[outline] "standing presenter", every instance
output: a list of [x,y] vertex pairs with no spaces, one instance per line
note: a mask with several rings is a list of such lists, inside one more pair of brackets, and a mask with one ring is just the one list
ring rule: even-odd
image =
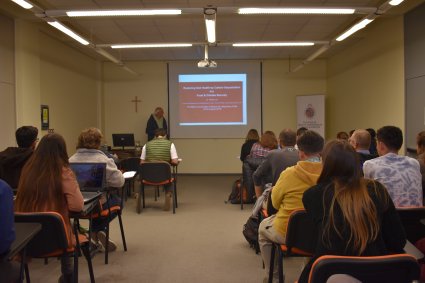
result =
[[155,111],[154,112],[150,117],[147,122],[146,131],[147,136],[148,134],[148,141],[152,140],[155,136],[155,130],[160,128],[165,129],[168,133],[168,129],[166,120],[164,117],[164,111],[162,107],[156,107]]

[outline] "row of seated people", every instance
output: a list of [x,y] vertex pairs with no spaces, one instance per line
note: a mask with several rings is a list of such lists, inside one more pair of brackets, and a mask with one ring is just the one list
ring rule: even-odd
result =
[[[423,206],[422,183],[419,162],[413,158],[397,155],[403,143],[402,131],[398,128],[393,126],[385,126],[377,131],[377,147],[380,157],[368,160],[361,166],[361,152],[356,151],[356,131],[352,135],[350,143],[340,140],[329,141],[323,150],[324,142],[322,137],[313,131],[307,131],[299,137],[297,141],[299,160],[296,165],[283,170],[271,191],[271,203],[278,213],[262,220],[259,229],[259,243],[262,256],[266,269],[266,281],[270,263],[271,248],[273,243],[285,244],[286,228],[289,216],[296,209],[305,208],[322,234],[318,235],[315,254],[302,273],[299,282],[307,282],[309,271],[314,260],[323,254],[365,256],[402,253],[407,237],[412,243],[425,236],[424,226],[418,222],[403,226],[395,207],[419,207]],[[277,270],[273,275],[273,281],[277,280]],[[361,134],[368,131],[357,131]]]
[[[38,145],[38,129],[31,126],[23,126],[16,131],[16,137],[19,148],[9,148],[0,153],[0,226],[3,230],[0,234],[0,255],[6,254],[15,236],[13,226],[14,211],[19,212],[38,212],[53,211],[61,214],[67,226],[71,227],[69,212],[78,212],[82,210],[84,202],[76,177],[70,167],[70,163],[77,162],[106,163],[106,185],[110,187],[119,188],[123,186],[125,181],[122,173],[117,167],[113,159],[100,150],[103,134],[96,128],[89,128],[82,131],[78,138],[76,153],[69,158],[67,151],[65,140],[60,134],[52,133],[43,136]],[[105,231],[109,222],[116,217],[116,213],[112,213],[109,218],[93,218],[91,240],[101,249],[108,245],[108,251],[113,251],[118,247],[111,239],[107,244]],[[68,256],[61,259],[62,271],[61,282],[72,282],[73,263]],[[143,162],[155,157],[151,150],[156,152],[158,148],[153,143],[156,139],[145,145],[141,158]],[[111,194],[107,199],[103,194],[100,201],[103,207],[120,205],[121,201],[117,195]],[[11,187],[17,189],[16,199],[13,206]],[[71,234],[68,239],[74,239],[69,245],[75,245],[75,238],[72,234],[72,229],[67,229]],[[162,132],[158,131],[158,138]],[[177,163],[177,154],[174,159]]]

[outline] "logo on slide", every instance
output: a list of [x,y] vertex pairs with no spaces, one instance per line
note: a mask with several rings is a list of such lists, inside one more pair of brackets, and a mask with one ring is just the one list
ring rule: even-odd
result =
[[315,110],[311,104],[308,104],[306,109],[305,110],[305,115],[308,119],[312,119],[313,118],[315,114]]

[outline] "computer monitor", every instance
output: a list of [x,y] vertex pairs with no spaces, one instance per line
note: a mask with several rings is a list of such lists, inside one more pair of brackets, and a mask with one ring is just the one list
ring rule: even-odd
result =
[[79,186],[81,191],[89,191],[93,192],[102,191],[106,186],[106,163],[87,163],[79,162],[77,163],[70,163],[70,167],[73,171],[76,176]]
[[122,147],[123,150],[124,148],[125,147],[135,147],[134,133],[127,133],[125,134],[112,134],[113,144],[114,147]]

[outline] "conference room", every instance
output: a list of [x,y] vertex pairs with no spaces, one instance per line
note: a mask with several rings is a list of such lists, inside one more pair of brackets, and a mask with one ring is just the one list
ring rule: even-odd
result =
[[[175,214],[160,210],[164,193],[160,192],[158,203],[154,201],[154,190],[147,190],[146,207],[139,215],[136,210],[136,199],[130,196],[125,203],[122,216],[128,251],[123,249],[118,221],[111,222],[111,236],[118,244],[117,250],[109,255],[109,263],[105,265],[103,254],[96,254],[92,260],[95,279],[99,281],[146,282],[262,282],[264,275],[261,257],[251,250],[242,233],[242,228],[251,213],[252,205],[239,206],[225,203],[234,180],[241,176],[240,148],[249,129],[256,128],[259,132],[272,131],[277,134],[284,128],[296,130],[305,118],[306,107],[296,104],[302,97],[322,97],[324,102],[314,110],[324,112],[319,125],[325,140],[333,139],[338,132],[394,125],[402,129],[404,136],[403,155],[409,148],[416,149],[416,134],[423,130],[425,55],[424,36],[421,30],[425,20],[425,5],[423,0],[406,0],[396,5],[384,0],[240,1],[110,1],[104,0],[74,1],[41,0],[27,1],[32,7],[23,8],[11,0],[3,0],[0,5],[0,118],[2,122],[0,149],[15,145],[15,130],[26,124],[39,128],[39,138],[51,131],[60,133],[65,139],[69,156],[75,153],[78,135],[86,128],[95,127],[102,131],[105,145],[114,149],[113,134],[133,134],[136,148],[147,143],[146,123],[157,106],[163,107],[169,128],[169,136],[182,160],[178,167],[178,207]],[[60,272],[60,263],[51,259],[46,267],[42,261],[35,259],[29,265],[32,282],[56,282]],[[286,282],[296,281],[301,271],[303,259],[289,258],[285,262]],[[66,12],[90,11],[137,10],[148,13],[99,16],[75,16]],[[85,259],[79,261],[79,281],[90,282]],[[79,37],[80,42],[58,29],[62,25]],[[276,11],[252,11],[247,8],[282,8]],[[205,26],[210,22],[215,26],[214,39]],[[327,7],[329,11],[313,10]],[[136,182],[136,193],[141,183]]]

